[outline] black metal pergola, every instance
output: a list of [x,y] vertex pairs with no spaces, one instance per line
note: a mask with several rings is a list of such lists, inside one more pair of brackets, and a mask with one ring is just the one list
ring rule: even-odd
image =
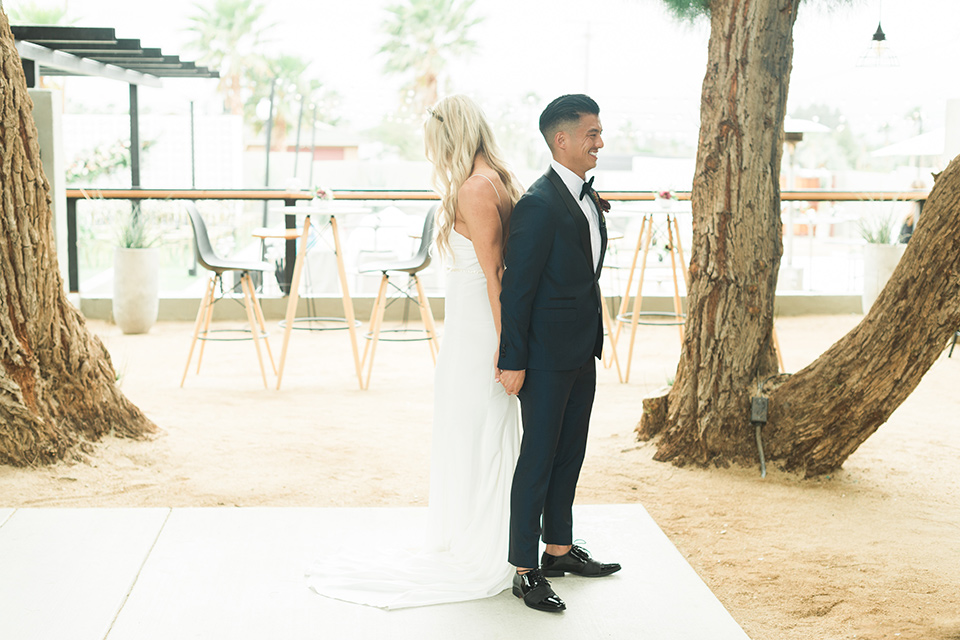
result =
[[22,62],[28,88],[36,87],[41,76],[87,76],[105,78],[127,83],[129,87],[130,111],[130,143],[132,188],[140,188],[140,159],[138,93],[138,86],[162,87],[162,78],[218,78],[220,73],[189,61],[181,60],[179,56],[165,54],[158,48],[143,47],[138,39],[117,39],[114,28],[105,28],[41,25],[17,25],[11,27]]
[[[130,154],[131,185],[133,189],[140,189],[140,150],[138,89],[139,85],[160,88],[163,78],[218,78],[220,73],[189,61],[181,60],[179,56],[165,54],[158,48],[143,47],[138,39],[117,39],[114,28],[102,28],[44,25],[12,25],[11,28],[29,88],[37,87],[41,76],[83,76],[104,78],[127,83],[129,87]],[[79,272],[77,255],[76,200],[68,198],[66,215],[67,257],[69,291],[79,291]],[[193,106],[191,102],[191,132],[193,125]]]

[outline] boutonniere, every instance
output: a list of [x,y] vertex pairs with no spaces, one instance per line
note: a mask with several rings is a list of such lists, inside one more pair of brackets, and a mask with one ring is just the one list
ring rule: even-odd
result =
[[599,193],[591,189],[590,193],[598,209],[601,213],[605,213],[609,211],[611,207],[610,203],[606,200],[600,197]]
[[600,210],[604,213],[608,212],[612,208],[609,202],[601,197],[597,193],[597,203]]

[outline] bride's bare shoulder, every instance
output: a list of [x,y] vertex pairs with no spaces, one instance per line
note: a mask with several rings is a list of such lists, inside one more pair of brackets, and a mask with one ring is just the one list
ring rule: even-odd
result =
[[492,204],[498,207],[501,200],[500,195],[502,184],[498,185],[499,181],[499,177],[494,174],[490,177],[484,173],[474,173],[462,184],[458,191],[458,199],[461,204],[468,202],[472,204],[483,205]]

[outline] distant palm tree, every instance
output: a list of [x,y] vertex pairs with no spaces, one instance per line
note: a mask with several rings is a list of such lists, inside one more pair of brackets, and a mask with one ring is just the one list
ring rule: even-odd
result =
[[389,38],[379,51],[388,56],[384,67],[386,72],[410,76],[404,92],[411,93],[418,109],[432,104],[437,101],[439,78],[450,59],[473,53],[477,47],[477,43],[470,35],[470,31],[484,19],[469,16],[475,0],[410,0],[387,7],[388,16],[381,27]]
[[27,25],[55,25],[68,26],[76,23],[76,18],[67,18],[67,5],[65,1],[62,7],[54,7],[42,6],[35,2],[26,2],[10,7],[9,16],[12,23]]
[[247,76],[251,88],[244,106],[245,120],[251,124],[255,133],[261,133],[267,122],[258,111],[259,105],[270,97],[270,85],[275,82],[272,142],[272,147],[277,150],[283,147],[286,135],[292,127],[296,127],[302,102],[304,107],[303,126],[308,127],[313,114],[312,105],[316,105],[317,120],[333,126],[340,120],[337,110],[339,98],[336,93],[325,88],[319,80],[309,78],[307,74],[310,62],[294,55],[282,55],[272,58],[262,58],[257,65],[250,69]]
[[246,87],[244,81],[249,69],[257,64],[259,50],[273,24],[262,25],[262,18],[266,5],[256,0],[216,0],[212,8],[198,2],[193,4],[198,13],[188,19],[193,23],[189,30],[195,33],[195,39],[188,45],[199,52],[199,61],[218,70],[220,74],[219,91],[224,94],[224,109],[231,114],[242,114]]

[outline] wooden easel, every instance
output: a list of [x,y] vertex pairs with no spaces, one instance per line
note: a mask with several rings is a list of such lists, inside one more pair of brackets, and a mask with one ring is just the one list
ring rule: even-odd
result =
[[[642,293],[647,261],[653,236],[654,215],[665,215],[668,238],[668,250],[670,255],[674,292],[674,311],[672,315],[677,321],[681,343],[683,339],[683,316],[679,290],[678,261],[683,274],[685,285],[689,286],[689,278],[683,253],[677,219],[674,213],[666,211],[662,214],[644,213],[628,276],[626,288],[616,320],[614,335],[614,344],[618,341],[623,325],[629,319],[631,330],[624,376],[624,382],[629,382],[629,378],[637,328],[640,323],[640,311],[642,304]],[[640,261],[637,291],[631,310],[631,290],[638,260]]]
[[[678,328],[681,345],[684,337],[683,327],[685,315],[683,314],[679,290],[678,263],[683,275],[686,291],[689,291],[689,274],[683,250],[676,214],[666,210],[662,214],[644,213],[640,231],[630,267],[626,288],[616,320],[616,325],[613,343],[616,344],[624,324],[629,318],[630,326],[630,338],[623,382],[629,382],[629,378],[636,333],[641,313],[643,282],[653,234],[654,215],[664,215],[666,219],[667,237],[667,247],[670,254],[674,296],[674,314],[664,314],[668,317],[673,317]],[[772,328],[772,338],[780,369],[784,370],[783,362],[779,343],[775,328]],[[638,260],[641,262],[636,295],[633,299],[632,309],[630,292]]]

